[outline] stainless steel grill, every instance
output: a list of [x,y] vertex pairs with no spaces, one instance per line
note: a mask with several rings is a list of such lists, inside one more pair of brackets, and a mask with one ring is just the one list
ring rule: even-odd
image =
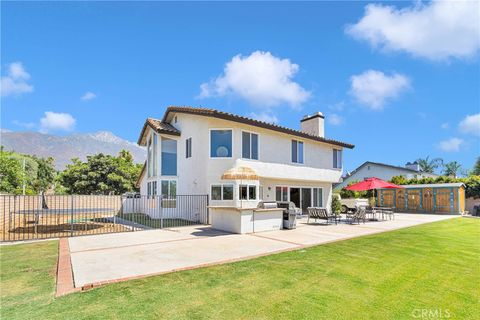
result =
[[277,202],[278,207],[284,209],[283,214],[283,225],[284,229],[295,229],[296,227],[296,218],[299,213],[299,209],[297,208],[293,202]]
[[278,208],[277,203],[278,202],[272,201],[262,201],[258,203],[258,208],[263,209],[269,209]]

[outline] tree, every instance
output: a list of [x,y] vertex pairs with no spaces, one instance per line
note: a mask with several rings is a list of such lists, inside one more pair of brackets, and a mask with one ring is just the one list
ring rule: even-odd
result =
[[1,159],[0,168],[0,192],[19,194],[23,193],[23,185],[25,185],[25,193],[31,195],[40,193],[49,189],[53,184],[55,179],[56,171],[53,165],[54,160],[51,158],[44,159],[29,155],[21,154],[11,151],[4,151],[2,147],[0,154]]
[[463,167],[456,161],[451,161],[453,162],[446,163],[444,166],[443,172],[446,176],[450,176],[454,178],[457,178],[457,175],[460,170]]
[[[339,193],[342,199],[353,198],[364,198],[368,196],[368,191],[353,191],[342,188]],[[349,186],[351,185],[360,182],[357,180],[353,181],[352,181],[347,185]]]
[[19,162],[15,158],[10,157],[8,153],[2,150],[0,153],[0,192],[7,193],[18,193],[21,188],[22,180],[23,177],[22,168]]
[[477,159],[473,168],[470,173],[470,175],[480,175],[480,157],[477,157]]
[[440,158],[429,159],[429,155],[424,159],[420,158],[416,160],[418,163],[422,172],[430,173],[434,173],[434,171],[438,168],[443,165],[443,160]]
[[83,162],[77,158],[72,159],[72,164],[67,165],[67,167],[60,175],[60,181],[66,192],[70,194],[123,194],[123,193],[136,190],[135,184],[141,170],[142,166],[133,162],[133,158],[128,151],[122,150],[117,157],[101,154],[102,153],[87,157],[87,161]]

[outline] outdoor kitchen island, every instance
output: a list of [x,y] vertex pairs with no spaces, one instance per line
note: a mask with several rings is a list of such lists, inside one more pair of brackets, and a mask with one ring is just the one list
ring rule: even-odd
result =
[[209,206],[212,228],[219,230],[241,234],[277,230],[282,229],[283,217],[283,208],[244,208],[221,206]]

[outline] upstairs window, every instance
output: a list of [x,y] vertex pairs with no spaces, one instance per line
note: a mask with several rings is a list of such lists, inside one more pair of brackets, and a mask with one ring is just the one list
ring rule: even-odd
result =
[[246,159],[253,159],[258,160],[258,134],[251,133],[247,132],[242,132],[242,157]]
[[292,162],[294,163],[298,163],[303,164],[304,162],[304,146],[303,142],[295,140],[292,140],[291,152],[292,156]]
[[232,157],[232,130],[210,130],[210,156],[213,158],[228,158]]
[[163,176],[177,176],[177,140],[162,137],[161,140],[161,172]]
[[191,158],[192,156],[192,138],[188,138],[187,140],[186,138],[186,158]]
[[152,177],[152,171],[153,173],[152,166],[152,159],[153,161],[152,154],[152,138],[151,135],[147,142],[147,167],[148,177]]
[[147,145],[147,165],[148,177],[155,177],[157,174],[157,135],[153,133],[152,133],[149,138]]
[[333,168],[341,169],[342,167],[342,150],[334,149],[333,150]]

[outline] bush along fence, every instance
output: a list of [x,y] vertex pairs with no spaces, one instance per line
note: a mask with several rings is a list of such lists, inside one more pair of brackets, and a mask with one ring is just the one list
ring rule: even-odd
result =
[[205,224],[209,223],[208,210],[208,195],[178,195],[173,197],[153,196],[115,196],[93,195],[43,195],[38,196],[0,195],[0,241],[10,241],[29,240],[97,234],[138,231],[152,229],[177,227],[200,224]]

